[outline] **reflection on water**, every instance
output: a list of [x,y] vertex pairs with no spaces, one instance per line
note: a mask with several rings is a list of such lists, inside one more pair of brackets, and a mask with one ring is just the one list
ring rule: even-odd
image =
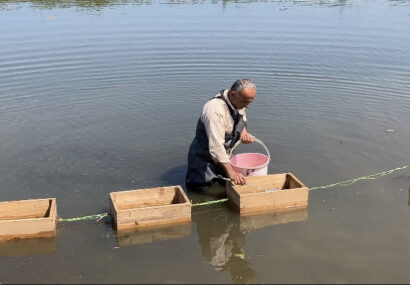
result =
[[252,231],[281,224],[285,224],[295,222],[303,222],[307,220],[307,207],[295,209],[290,209],[246,216],[241,216],[230,210],[224,204],[217,207],[207,207],[193,208],[192,215],[192,221],[197,224],[198,241],[202,250],[202,255],[208,263],[214,266],[215,270],[229,272],[234,283],[253,283],[255,280],[255,272],[247,260],[245,249],[246,234]]
[[73,7],[89,9],[99,9],[105,7],[117,5],[132,4],[138,5],[147,4],[152,4],[152,0],[108,0],[104,1],[96,0],[89,0],[85,1],[77,0],[62,1],[42,0],[22,1],[4,0],[0,0],[0,9],[2,6],[7,7],[7,5],[18,4],[27,2],[31,4],[31,6],[40,9],[66,8],[71,8]]
[[219,208],[209,212],[197,212],[193,211],[192,216],[192,220],[197,224],[198,240],[202,250],[202,255],[208,263],[214,266],[216,270],[229,272],[234,283],[253,283],[255,276],[254,270],[250,267],[249,263],[246,259],[245,250],[245,232],[241,231],[239,215],[233,214],[225,208]]
[[[208,2],[208,0],[104,0],[89,0],[85,1],[77,0],[62,1],[42,0],[19,1],[17,0],[0,0],[0,8],[19,3],[29,2],[33,7],[41,9],[64,8],[69,8],[74,7],[90,9],[99,9],[104,7],[129,4],[138,5],[167,4],[169,5],[186,4],[203,4]],[[319,1],[311,0],[211,0],[212,5],[221,3],[224,6],[230,3],[244,3],[267,2],[282,3],[286,4],[288,3],[294,5],[316,5],[339,6],[344,6],[349,5],[349,0],[323,0]],[[390,0],[397,4],[398,1]]]
[[116,237],[117,245],[120,247],[142,244],[157,242],[174,239],[178,239],[187,237],[191,236],[191,223],[180,223],[166,226],[162,226],[150,228],[146,228],[131,230],[121,231],[117,232]]
[[[210,0],[212,1],[206,0],[88,0],[84,1],[80,0],[58,1],[46,0],[32,0],[28,1],[14,0],[0,0],[0,9],[16,4],[29,3],[32,7],[40,9],[67,8],[72,8],[72,7],[98,10],[105,7],[120,5],[147,5],[164,4],[173,5],[190,4],[188,5],[210,3],[215,4],[221,4],[225,6],[231,3],[244,3],[271,2],[281,4],[311,6],[315,5],[328,6],[347,6],[351,5],[351,0],[323,0],[319,1],[313,0]],[[408,5],[409,1],[397,0],[387,0],[392,5]]]
[[308,217],[308,207],[299,207],[292,209],[283,209],[266,213],[256,214],[251,215],[247,216],[241,216],[240,221],[240,225],[241,231],[248,232],[259,229],[263,228],[277,225],[282,224],[286,224],[294,222],[302,222],[307,221]]
[[0,242],[0,256],[23,256],[27,255],[48,254],[56,252],[56,238],[34,238],[32,239],[27,239],[6,241]]

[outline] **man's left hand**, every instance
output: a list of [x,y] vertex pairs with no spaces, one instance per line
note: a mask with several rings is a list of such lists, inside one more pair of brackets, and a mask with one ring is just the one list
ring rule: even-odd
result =
[[244,130],[241,135],[241,142],[245,144],[249,144],[254,142],[254,136],[253,136],[244,129]]

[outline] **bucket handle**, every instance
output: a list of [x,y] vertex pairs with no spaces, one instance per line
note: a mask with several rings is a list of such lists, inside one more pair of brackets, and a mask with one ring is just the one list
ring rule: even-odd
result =
[[[255,137],[254,138],[254,142],[256,142],[262,145],[267,153],[269,161],[270,161],[270,154],[268,149],[264,143],[260,140]],[[240,144],[241,144],[241,140],[238,140],[230,150],[228,150],[228,154],[230,158],[231,157],[235,148]]]

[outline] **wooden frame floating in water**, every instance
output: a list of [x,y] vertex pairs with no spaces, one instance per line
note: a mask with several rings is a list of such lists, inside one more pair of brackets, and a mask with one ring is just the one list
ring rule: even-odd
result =
[[115,222],[117,230],[129,229],[134,228],[152,226],[163,225],[191,221],[191,203],[180,185],[176,186],[172,186],[152,188],[115,192],[110,193],[111,203],[111,209]]
[[279,209],[298,207],[306,207],[308,204],[308,188],[297,178],[291,173],[284,173],[280,174],[275,174],[259,176],[247,176],[247,185],[235,185],[232,183],[227,183],[226,190],[231,205],[238,210],[241,215],[264,212]]
[[24,238],[53,237],[56,235],[57,219],[57,207],[55,198],[48,198],[46,199],[38,199],[0,202],[0,240],[7,240]]

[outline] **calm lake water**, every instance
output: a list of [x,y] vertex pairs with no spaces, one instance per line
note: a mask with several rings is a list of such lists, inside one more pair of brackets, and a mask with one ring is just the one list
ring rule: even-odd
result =
[[[250,78],[257,84],[257,98],[248,110],[249,131],[266,144],[272,158],[268,173],[292,172],[309,187],[331,184],[410,164],[410,2],[389,0],[219,1],[182,0],[102,1],[26,1],[0,0],[0,201],[53,197],[57,198],[59,216],[66,218],[108,212],[110,192],[172,185],[184,185],[188,149],[203,104],[220,90],[229,87],[237,78]],[[350,186],[310,191],[308,209],[240,218],[223,203],[193,208],[192,223],[119,235],[109,224],[92,221],[58,223],[57,238],[0,243],[0,283],[408,283],[410,279],[410,218],[409,196],[410,172],[410,168],[376,179],[360,181]],[[194,202],[223,198],[223,189],[212,189],[202,195],[187,193]],[[237,152],[264,151],[261,145],[239,146]]]

